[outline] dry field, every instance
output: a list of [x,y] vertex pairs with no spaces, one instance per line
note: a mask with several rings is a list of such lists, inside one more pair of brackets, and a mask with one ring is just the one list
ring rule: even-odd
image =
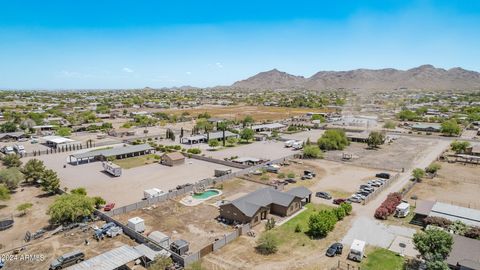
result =
[[425,179],[418,183],[407,193],[406,198],[410,198],[415,195],[418,199],[438,201],[449,203],[465,207],[480,209],[480,203],[478,196],[480,188],[480,166],[470,165],[464,165],[457,163],[452,163],[440,162],[441,168],[438,173],[438,176],[432,179]]
[[[137,245],[132,239],[122,234],[112,239],[108,237],[101,241],[94,240],[92,236],[93,232],[90,226],[86,230],[78,228],[72,230],[65,233],[60,233],[49,238],[42,238],[31,242],[32,244],[27,246],[25,250],[21,251],[18,256],[34,255],[43,256],[44,259],[27,261],[18,259],[13,261],[7,261],[5,269],[19,269],[26,270],[47,269],[52,261],[54,259],[63,254],[76,250],[81,251],[85,253],[85,259],[89,259],[117,247],[125,245],[125,244],[133,246]],[[89,244],[88,246],[84,244],[85,239],[89,239]],[[97,222],[97,226],[101,226],[104,222]]]
[[436,147],[437,142],[433,140],[429,140],[410,137],[401,137],[390,144],[384,145],[380,148],[375,150],[367,149],[367,145],[362,143],[351,143],[344,151],[330,151],[326,153],[325,158],[327,159],[341,161],[343,153],[353,154],[354,158],[349,162],[356,165],[375,168],[383,168],[393,170],[400,170],[403,168],[407,169],[414,165],[413,162],[424,154],[428,148]]
[[[26,231],[34,232],[49,225],[48,221],[49,217],[46,213],[48,207],[54,200],[55,196],[43,196],[44,192],[39,188],[31,186],[20,186],[8,201],[0,202],[0,217],[8,217],[13,215],[14,221],[13,227],[10,228],[4,231],[0,231],[0,252],[19,247],[24,244],[24,239]],[[29,202],[33,204],[32,208],[27,213],[25,216],[20,216],[20,213],[16,211],[16,207],[20,204]]]
[[238,105],[234,106],[205,106],[196,108],[184,109],[179,109],[161,110],[168,113],[180,114],[187,111],[190,115],[195,116],[202,113],[207,112],[212,116],[234,120],[240,120],[249,115],[253,117],[257,121],[278,120],[300,115],[304,115],[308,112],[325,112],[326,110],[319,109],[299,108],[273,107],[263,106],[252,106]]

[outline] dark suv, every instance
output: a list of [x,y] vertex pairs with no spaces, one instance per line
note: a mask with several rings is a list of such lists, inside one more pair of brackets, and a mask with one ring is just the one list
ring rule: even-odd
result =
[[67,253],[53,260],[51,264],[49,269],[52,270],[56,270],[68,267],[77,263],[79,263],[84,260],[85,256],[84,252],[78,251],[72,251],[74,252]]
[[326,252],[326,256],[333,257],[338,254],[342,254],[343,246],[341,243],[335,243],[331,245]]
[[376,177],[386,179],[390,179],[390,174],[388,173],[379,173],[375,175]]
[[316,192],[316,197],[322,198],[325,199],[332,199],[332,197],[329,193],[325,192]]

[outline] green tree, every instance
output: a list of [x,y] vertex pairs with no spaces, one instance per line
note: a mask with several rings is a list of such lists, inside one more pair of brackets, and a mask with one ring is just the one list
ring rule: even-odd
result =
[[4,156],[2,160],[3,165],[4,165],[9,168],[14,167],[19,167],[23,164],[22,163],[19,156],[15,154],[11,154]]
[[413,176],[414,180],[419,181],[425,176],[425,171],[423,169],[419,168],[415,168],[412,172],[412,178]]
[[87,195],[87,192],[85,188],[83,187],[78,187],[80,188],[73,189],[70,191],[72,195],[73,194],[85,196]]
[[65,137],[66,136],[70,136],[71,134],[71,129],[67,127],[61,127],[57,129],[56,134],[59,136]]
[[52,223],[56,224],[61,223],[65,223],[74,222],[79,220],[84,217],[91,216],[95,210],[94,205],[94,200],[90,197],[77,194],[63,194],[55,199],[55,201],[49,207],[47,213],[50,217]]
[[457,153],[462,153],[466,152],[466,150],[470,147],[470,143],[467,141],[458,141],[456,140],[452,142],[450,146],[452,150],[456,152]]
[[346,215],[345,209],[341,207],[338,207],[333,210],[337,218],[337,220],[342,220]]
[[243,140],[248,142],[248,141],[253,139],[254,135],[254,131],[253,130],[249,128],[246,128],[242,130],[240,134],[240,138]]
[[271,230],[275,227],[276,223],[275,219],[272,217],[271,219],[267,220],[267,223],[265,225],[265,229],[266,231]]
[[332,130],[327,130],[318,141],[318,144],[321,150],[343,150],[345,147],[349,145],[345,132],[342,130],[334,129],[330,129]]
[[22,170],[22,171],[25,176],[25,180],[28,182],[35,182],[40,179],[43,174],[45,170],[45,167],[43,161],[36,159],[30,159],[24,166]]
[[221,143],[217,140],[215,139],[211,139],[208,141],[208,145],[213,148],[215,148],[219,146],[220,144]]
[[277,253],[278,249],[279,242],[276,236],[270,231],[267,231],[263,233],[257,241],[257,243],[256,250],[260,253],[265,255]]
[[13,190],[17,188],[19,183],[24,180],[24,176],[21,172],[19,168],[15,167],[11,167],[6,169],[0,170],[0,184],[2,184],[6,186],[9,190]]
[[376,131],[371,131],[369,135],[367,141],[368,146],[372,148],[376,148],[380,145],[384,144],[385,140],[385,136],[383,133]]
[[50,169],[46,169],[43,174],[41,182],[42,190],[47,192],[50,193],[56,193],[60,187],[60,181],[58,177],[56,172]]
[[206,132],[212,131],[213,130],[213,126],[208,120],[204,118],[199,118],[201,119],[197,119],[195,127],[196,128],[199,130],[204,130]]
[[173,261],[171,258],[171,257],[159,255],[157,255],[152,263],[148,268],[148,270],[163,270],[167,269],[173,265]]
[[244,128],[254,123],[254,120],[252,116],[248,115],[247,116],[246,115],[242,121],[243,128]]
[[306,158],[321,158],[323,157],[322,152],[317,145],[306,145],[303,150],[303,156]]
[[94,204],[97,209],[101,207],[101,206],[106,204],[106,202],[103,198],[99,196],[96,196],[92,198],[94,202]]
[[427,264],[427,269],[449,269],[444,267],[447,265],[444,262],[448,256],[452,248],[453,242],[453,238],[449,233],[439,229],[429,229],[424,232],[415,233],[413,239],[415,247],[419,252]]
[[0,132],[4,133],[13,132],[17,131],[17,125],[15,123],[11,122],[7,122],[5,123],[0,125]]
[[314,116],[313,114],[311,118],[312,122],[314,120],[320,120],[321,124],[322,123],[326,122],[325,118],[323,118],[325,117],[319,114],[314,114]]
[[10,191],[4,184],[0,184],[0,199],[1,201],[5,201],[10,199]]
[[397,115],[400,120],[405,121],[414,121],[419,119],[420,117],[417,113],[409,110],[403,110]]
[[32,208],[33,206],[33,204],[31,203],[23,203],[19,205],[18,205],[16,209],[17,211],[21,212],[21,215],[26,215],[28,210]]
[[326,236],[334,228],[337,218],[334,212],[330,210],[323,210],[319,212],[310,216],[308,223],[309,229],[308,233],[313,237],[318,238],[322,238]]
[[461,129],[456,120],[452,119],[450,120],[444,121],[441,125],[441,133],[449,136],[458,135],[460,134],[461,130]]
[[237,139],[234,137],[228,137],[227,140],[228,145],[232,146],[236,144],[235,143],[237,142]]

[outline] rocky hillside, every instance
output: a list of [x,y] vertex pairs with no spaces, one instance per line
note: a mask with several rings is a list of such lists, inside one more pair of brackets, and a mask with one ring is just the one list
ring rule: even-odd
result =
[[404,88],[412,89],[441,90],[463,90],[480,89],[480,73],[459,68],[454,68],[447,70],[429,65],[425,65],[407,70],[399,70],[390,68],[377,70],[365,69],[359,69],[348,71],[321,71],[308,78],[293,75],[274,69],[270,71],[260,73],[247,79],[236,82],[231,86],[235,88],[252,89],[278,89],[303,88],[315,90],[344,88],[351,89],[380,89],[384,90]]

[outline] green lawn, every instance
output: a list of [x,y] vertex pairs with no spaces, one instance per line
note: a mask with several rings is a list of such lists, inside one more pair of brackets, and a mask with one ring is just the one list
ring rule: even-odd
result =
[[[300,246],[314,246],[318,241],[313,240],[305,233],[308,229],[308,222],[311,215],[317,211],[321,210],[330,209],[331,207],[321,204],[313,204],[309,203],[304,207],[308,208],[287,222],[281,225],[276,227],[273,232],[279,240],[280,246],[284,244],[288,245],[289,247]],[[302,231],[300,232],[294,232],[298,224]]]
[[124,169],[128,169],[141,166],[152,163],[155,161],[154,156],[156,155],[152,154],[148,154],[150,155],[146,155],[128,158],[115,160],[112,162],[118,165]]
[[395,253],[386,249],[381,248],[377,248],[367,254],[367,258],[364,259],[360,265],[360,269],[365,270],[382,270],[386,269],[393,270],[402,270],[404,266],[404,259]]

